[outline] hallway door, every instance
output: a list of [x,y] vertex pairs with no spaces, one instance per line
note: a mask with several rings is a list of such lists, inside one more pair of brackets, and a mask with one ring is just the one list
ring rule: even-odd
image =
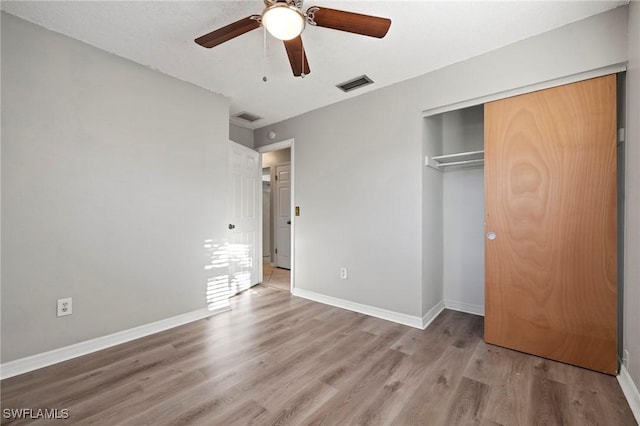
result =
[[282,268],[291,269],[291,180],[290,165],[286,165],[280,165],[276,166],[276,207],[275,248],[276,266]]

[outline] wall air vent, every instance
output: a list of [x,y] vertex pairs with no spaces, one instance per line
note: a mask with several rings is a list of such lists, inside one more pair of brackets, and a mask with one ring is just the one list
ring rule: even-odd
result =
[[356,89],[374,83],[367,75],[362,75],[362,76],[355,78],[337,85],[337,87],[345,92],[348,92]]
[[262,117],[246,112],[241,112],[234,115],[232,117],[237,118],[245,121],[251,123],[256,121],[262,119]]

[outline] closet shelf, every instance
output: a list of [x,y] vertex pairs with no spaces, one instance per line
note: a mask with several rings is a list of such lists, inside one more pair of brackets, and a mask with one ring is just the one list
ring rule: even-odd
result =
[[436,169],[441,169],[448,166],[454,166],[467,165],[480,164],[484,162],[484,151],[474,151],[452,154],[429,157],[428,155],[425,159],[425,164]]

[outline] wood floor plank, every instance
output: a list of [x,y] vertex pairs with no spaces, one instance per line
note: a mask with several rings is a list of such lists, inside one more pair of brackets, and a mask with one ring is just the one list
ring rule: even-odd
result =
[[354,356],[338,362],[331,366],[321,378],[321,380],[332,386],[339,388],[350,385],[354,377],[364,376],[372,364],[376,363],[380,358],[386,356],[391,343],[398,338],[402,331],[395,328],[391,328],[379,336],[372,336],[370,344],[366,346]]
[[464,374],[466,376],[487,384],[491,386],[488,405],[485,415],[486,420],[497,424],[512,425],[527,425],[529,420],[529,412],[531,408],[531,388],[529,384],[533,376],[532,367],[529,356],[521,353],[481,342],[478,347]]
[[448,346],[440,355],[437,361],[429,367],[430,372],[425,378],[413,395],[408,396],[403,408],[393,421],[394,424],[413,425],[431,424],[436,425],[446,425],[445,420],[448,414],[447,407],[461,379],[465,367],[472,355],[463,349],[452,346]]
[[480,425],[483,420],[486,407],[488,400],[489,386],[483,383],[464,377],[463,377],[457,387],[448,407],[448,415],[445,423],[449,425]]
[[[110,392],[93,395],[79,404],[68,407],[73,413],[74,421],[79,420],[88,425],[114,424],[113,419],[133,417],[141,411],[141,405],[140,401],[144,401],[145,406],[159,405],[176,393],[188,388],[193,388],[205,381],[204,376],[197,371],[187,373],[175,371],[165,376],[148,378],[137,382],[133,382],[125,387],[115,389]],[[121,395],[131,395],[126,398],[120,398]],[[129,394],[129,389],[133,389],[134,393]],[[112,394],[117,395],[112,398]]]
[[567,385],[552,380],[534,376],[531,383],[532,407],[529,413],[529,424],[534,425],[555,425],[560,426],[569,424],[569,413],[568,411],[569,403],[567,391]]
[[350,409],[351,411],[350,420],[352,424],[364,425],[383,424],[391,424],[392,420],[398,415],[406,399],[407,395],[413,395],[429,370],[425,364],[417,363],[409,356],[404,356],[396,367],[394,372],[386,377],[386,381],[375,387],[369,387],[368,392],[369,394],[364,402],[355,406],[351,405]]
[[357,372],[352,376],[348,374],[348,381],[342,383],[342,389],[326,404],[310,418],[310,423],[333,424],[356,424],[355,419],[357,412],[354,408],[363,406],[369,402],[373,391],[383,386],[389,376],[393,374],[407,356],[400,352],[388,349],[376,362]]
[[224,415],[216,415],[215,423],[222,425],[256,425],[260,423],[264,416],[269,414],[266,408],[252,400],[244,400],[242,404],[235,409]]
[[[100,425],[272,425],[279,424],[370,425],[522,425],[553,424],[576,425],[637,425],[615,378],[483,343],[482,317],[444,310],[425,331],[298,298],[286,292],[257,286],[231,299],[231,311],[0,382],[2,408],[69,408],[70,418],[65,424]],[[2,424],[49,424],[45,421],[2,419]]]
[[298,388],[293,392],[287,392],[280,395],[277,401],[270,401],[268,413],[257,419],[257,424],[272,425],[294,425],[299,424],[309,418],[312,413],[322,406],[334,396],[338,391],[334,388],[319,380],[314,380],[307,384],[303,381],[300,382]]

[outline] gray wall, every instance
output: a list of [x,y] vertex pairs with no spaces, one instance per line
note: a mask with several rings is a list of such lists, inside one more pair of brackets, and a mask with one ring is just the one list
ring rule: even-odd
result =
[[475,312],[484,312],[484,169],[480,167],[450,170],[443,173],[443,288],[445,301],[453,306],[457,306],[461,309],[471,309]]
[[[224,98],[6,14],[2,12],[2,336],[2,363],[26,356],[207,307],[204,240],[222,241],[225,235],[228,122],[228,104]],[[73,315],[56,318],[56,299],[73,297]]]
[[[426,166],[421,162],[422,173],[421,177],[422,181],[422,232],[422,251],[421,310],[423,315],[432,307],[442,300],[444,295],[443,280],[443,268],[444,256],[443,245],[444,241],[443,212],[443,174],[439,171]],[[422,157],[441,155],[442,151],[443,120],[441,114],[423,119],[422,126]]]
[[[441,188],[441,174],[424,166],[422,111],[624,62],[627,58],[627,6],[569,25],[395,85],[383,88],[255,131],[255,146],[269,145],[268,132],[273,129],[283,140],[295,138],[296,204],[301,206],[302,214],[296,221],[295,281],[297,287],[335,297],[411,315],[422,315],[442,300],[442,277],[427,267],[441,252],[441,232],[434,226],[442,224],[442,201],[434,193],[434,188]],[[349,267],[349,281],[339,280],[339,266]]]
[[484,105],[478,105],[476,106],[447,112],[442,115],[443,119],[442,138],[443,147],[442,154],[450,154],[482,150],[484,149]]
[[250,148],[254,148],[254,134],[253,130],[241,127],[233,124],[229,124],[229,139],[235,142]]
[[625,266],[624,275],[625,279],[624,328],[624,348],[629,350],[631,359],[628,365],[628,369],[637,387],[640,388],[640,261],[640,195],[640,50],[640,2],[634,1],[629,5],[629,34],[627,83],[626,110],[627,114],[626,127],[626,182],[625,241]]
[[[420,168],[415,166],[421,154],[421,146],[411,139],[399,138],[390,143],[393,132],[389,127],[389,120],[402,124],[408,106],[403,99],[405,94],[378,91],[371,97],[359,97],[349,102],[343,102],[276,125],[285,141],[295,134],[295,204],[301,207],[301,215],[295,218],[296,246],[294,271],[296,286],[303,289],[412,315],[420,315],[421,253],[414,248],[421,246],[421,203]],[[266,144],[268,129],[261,129],[257,134],[262,145]],[[339,279],[339,268],[347,266],[349,279]],[[414,114],[418,127],[420,116],[417,110]],[[378,107],[372,108],[370,104],[373,97]],[[367,140],[363,144],[363,132]],[[406,167],[413,162],[415,167]]]
[[262,154],[262,168],[269,167],[273,168],[273,166],[280,164],[286,163],[291,161],[291,148],[286,148],[284,149],[267,152]]

